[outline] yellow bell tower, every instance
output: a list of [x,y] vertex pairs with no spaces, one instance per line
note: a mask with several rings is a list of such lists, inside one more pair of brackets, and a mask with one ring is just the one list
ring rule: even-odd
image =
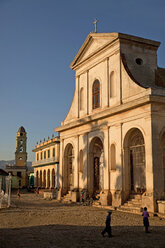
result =
[[15,162],[16,166],[25,167],[27,167],[27,160],[26,143],[27,139],[26,132],[23,126],[21,126],[18,130],[16,138],[16,147],[15,158]]
[[27,154],[26,149],[27,137],[26,132],[23,126],[21,126],[18,130],[16,137],[16,145],[15,160],[15,164],[13,165],[6,165],[6,170],[9,174],[9,171],[12,175],[12,188],[21,188],[26,187],[28,186],[28,182],[27,169],[28,171],[27,162]]

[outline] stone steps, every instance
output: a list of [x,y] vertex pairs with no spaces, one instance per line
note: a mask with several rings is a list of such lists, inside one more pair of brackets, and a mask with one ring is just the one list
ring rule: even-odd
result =
[[139,194],[131,194],[129,200],[119,207],[118,210],[123,211],[125,211],[137,213],[141,213],[142,211],[142,196]]
[[65,203],[67,203],[71,202],[71,192],[70,190],[67,194],[62,197],[61,196],[61,201]]

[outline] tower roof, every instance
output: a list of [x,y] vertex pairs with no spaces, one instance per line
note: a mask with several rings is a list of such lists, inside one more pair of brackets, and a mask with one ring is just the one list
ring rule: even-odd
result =
[[24,127],[22,125],[18,130],[18,132],[26,132]]

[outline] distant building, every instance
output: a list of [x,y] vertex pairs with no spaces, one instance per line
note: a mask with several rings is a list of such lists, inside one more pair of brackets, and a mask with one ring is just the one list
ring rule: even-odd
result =
[[56,188],[58,187],[59,167],[59,156],[60,144],[59,137],[55,137],[47,140],[37,145],[35,149],[33,149],[33,152],[35,152],[35,160],[36,161],[32,162],[32,166],[34,169],[35,186],[38,187],[45,189],[51,189]]
[[27,135],[25,130],[23,126],[21,126],[18,130],[16,138],[16,145],[15,160],[15,164],[13,165],[6,165],[6,171],[12,175],[12,188],[21,188],[26,187],[28,186],[27,177],[27,154],[26,149]]

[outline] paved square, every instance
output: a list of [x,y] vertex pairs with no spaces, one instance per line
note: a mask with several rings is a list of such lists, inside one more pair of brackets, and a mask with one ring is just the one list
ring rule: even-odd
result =
[[142,216],[134,214],[115,211],[112,214],[112,230],[113,238],[103,237],[100,235],[104,227],[107,210],[105,209],[88,206],[84,206],[76,204],[69,204],[67,205],[53,201],[44,200],[41,196],[37,196],[34,194],[27,193],[25,194],[21,194],[21,200],[17,199],[16,195],[12,196],[13,207],[9,209],[0,209],[0,248],[34,248],[77,247],[148,247],[152,247],[165,248],[165,220],[158,217],[150,217],[150,226],[151,233],[145,235],[142,221]]

